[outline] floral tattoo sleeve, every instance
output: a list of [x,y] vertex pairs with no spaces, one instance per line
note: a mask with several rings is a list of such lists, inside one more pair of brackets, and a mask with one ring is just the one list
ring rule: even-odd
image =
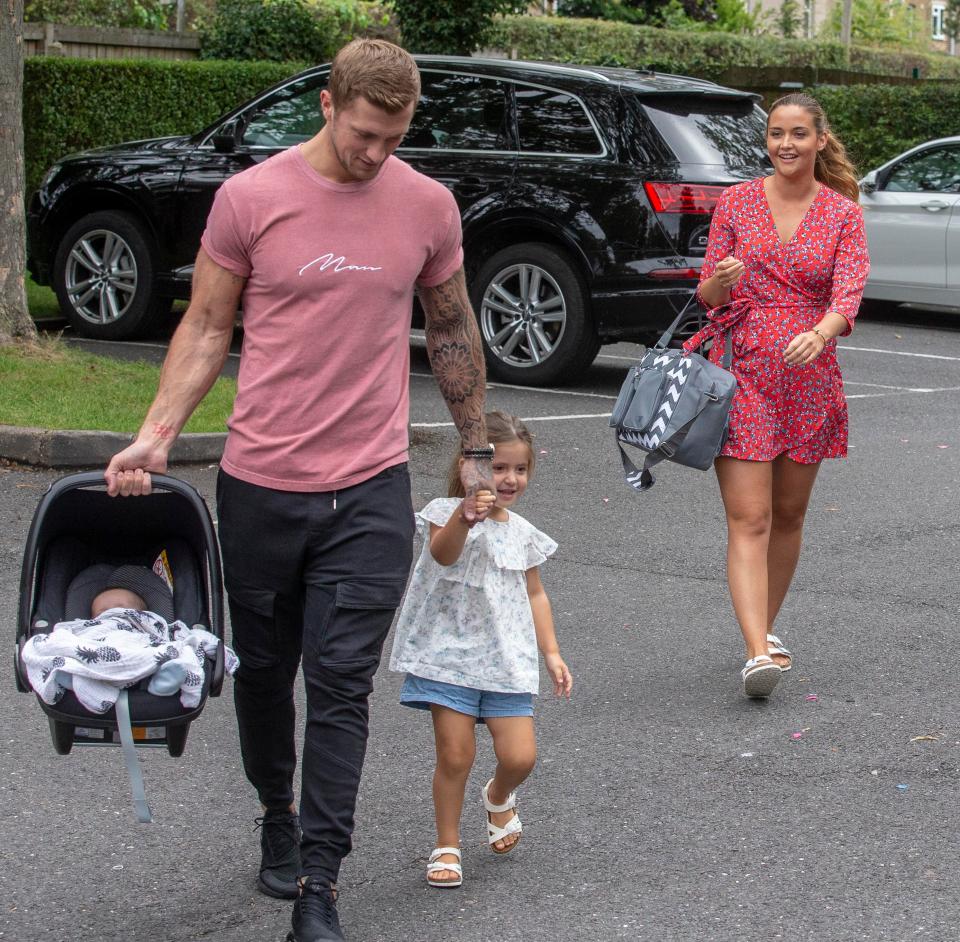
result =
[[464,273],[462,268],[447,281],[437,286],[419,288],[419,296],[425,312],[427,350],[433,372],[465,446],[472,447],[486,445],[484,409],[486,373],[480,336],[467,294]]

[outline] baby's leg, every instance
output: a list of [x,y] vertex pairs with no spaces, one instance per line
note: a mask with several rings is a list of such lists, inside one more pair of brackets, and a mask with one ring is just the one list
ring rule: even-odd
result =
[[[436,704],[430,704],[434,727],[437,758],[437,763],[433,781],[433,787],[437,832],[437,847],[459,847],[459,828],[466,783],[475,758],[475,730],[476,718]],[[453,872],[441,871],[434,875],[434,879],[441,880],[454,877]],[[440,857],[441,862],[456,862],[456,858],[451,855]]]
[[[492,805],[505,804],[510,794],[532,773],[536,760],[536,744],[533,718],[529,716],[487,717],[486,723],[492,735],[497,764],[495,773],[487,791],[487,797]],[[501,812],[489,812],[491,823],[503,828],[516,812],[512,810]],[[494,847],[501,851],[511,846],[520,838],[514,833],[495,843]]]

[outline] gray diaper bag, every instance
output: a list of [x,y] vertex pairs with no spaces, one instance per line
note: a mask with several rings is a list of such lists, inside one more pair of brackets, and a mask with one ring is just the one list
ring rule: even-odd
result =
[[[725,330],[725,347],[721,366],[711,363],[702,355],[667,346],[686,315],[685,307],[660,338],[628,372],[611,415],[610,426],[614,429],[627,483],[638,491],[648,490],[655,482],[650,470],[663,460],[703,470],[709,469],[726,441],[729,412],[736,389],[736,379],[730,371],[732,360],[731,330]],[[623,445],[631,445],[647,453],[639,470],[627,454]]]

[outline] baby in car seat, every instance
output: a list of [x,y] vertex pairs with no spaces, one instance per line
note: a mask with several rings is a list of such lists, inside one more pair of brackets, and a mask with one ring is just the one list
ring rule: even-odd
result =
[[167,579],[145,566],[128,564],[112,569],[104,565],[90,567],[73,580],[69,589],[66,605],[68,616],[76,617],[89,613],[90,618],[97,618],[110,609],[153,612],[169,623],[176,620],[172,591]]
[[[147,692],[163,697],[179,692],[184,707],[195,706],[200,700],[204,680],[203,659],[214,655],[219,639],[200,627],[189,628],[175,617],[173,593],[167,579],[145,566],[135,565],[112,566],[101,564],[88,567],[75,578],[68,589],[65,607],[68,620],[57,623],[50,634],[38,633],[32,636],[21,652],[30,683],[45,701],[53,704],[71,689],[83,705],[92,712],[104,713],[114,705],[119,690],[147,679]],[[225,668],[231,674],[236,670],[237,658],[229,648],[225,648]]]

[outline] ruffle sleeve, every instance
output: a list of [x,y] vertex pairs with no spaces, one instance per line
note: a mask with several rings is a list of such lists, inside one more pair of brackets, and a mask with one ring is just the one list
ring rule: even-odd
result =
[[444,526],[448,521],[460,503],[460,498],[437,498],[428,503],[424,508],[415,514],[416,523],[418,532],[421,536],[429,536],[429,524]]
[[540,565],[556,552],[558,544],[546,534],[531,526],[531,533],[527,542],[527,569]]
[[511,512],[511,523],[509,527],[496,530],[487,528],[484,534],[492,561],[498,568],[524,571],[541,564],[558,549],[556,542],[517,514]]

